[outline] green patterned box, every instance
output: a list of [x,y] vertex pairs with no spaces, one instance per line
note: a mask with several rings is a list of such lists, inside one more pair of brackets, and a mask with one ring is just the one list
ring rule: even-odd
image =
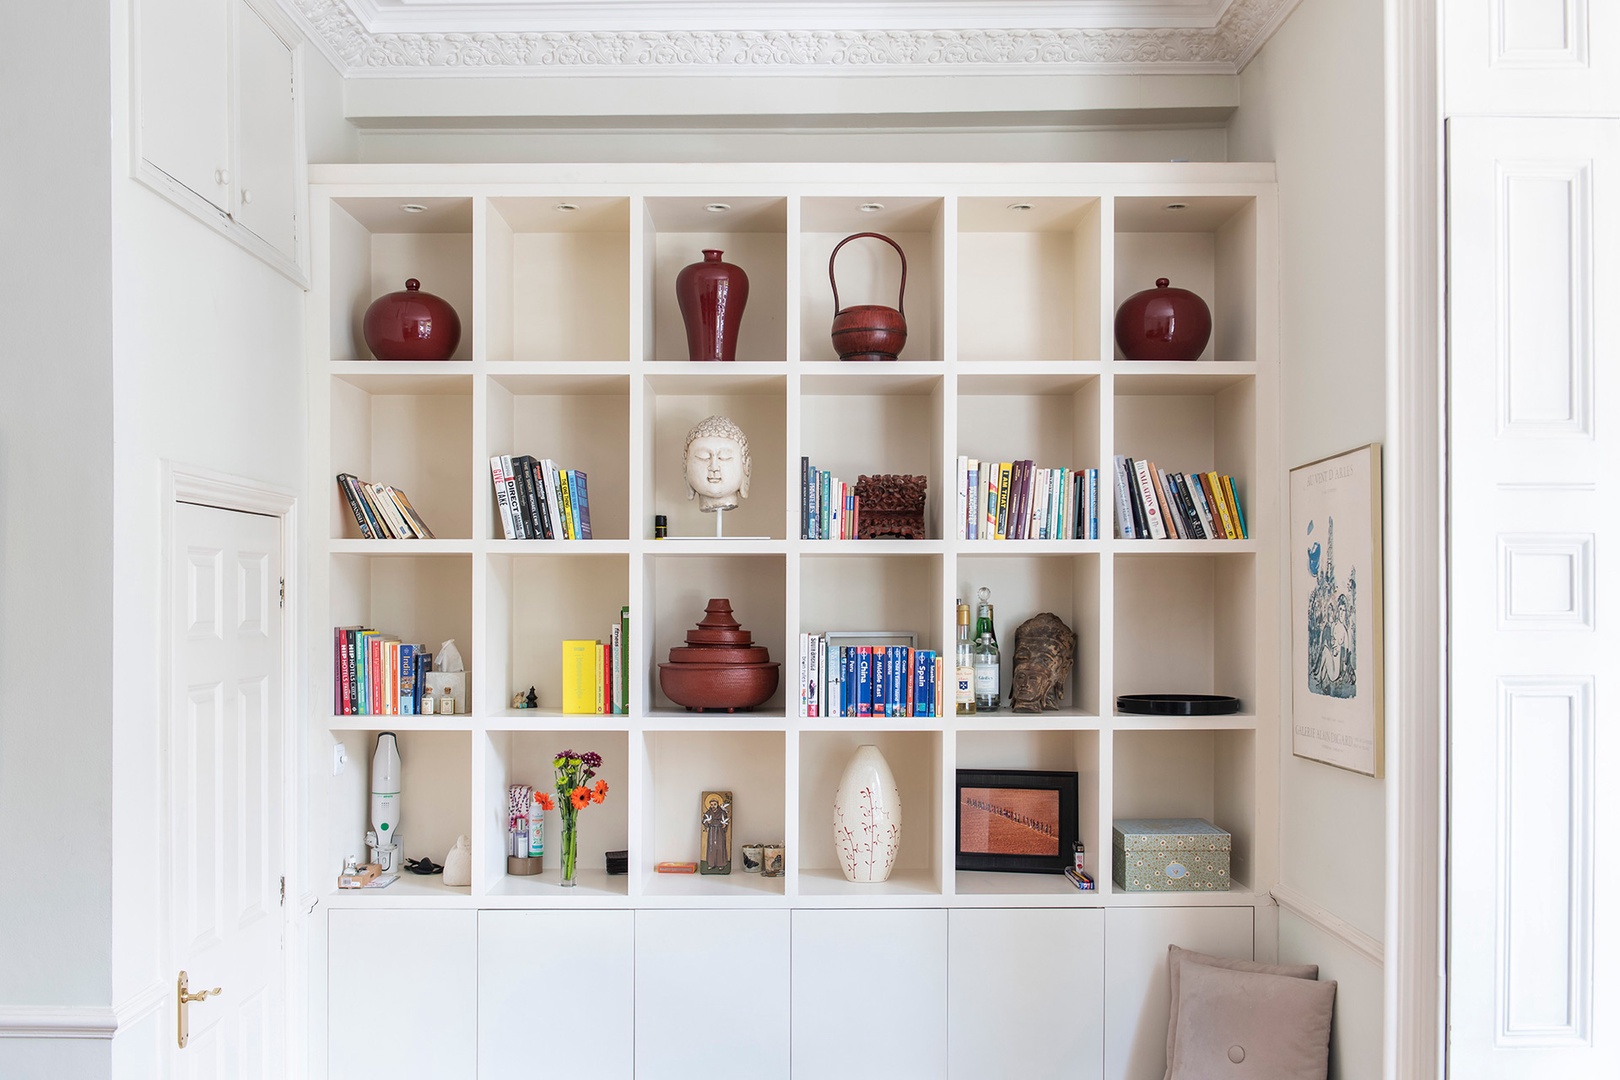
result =
[[1116,886],[1127,891],[1225,891],[1230,887],[1231,834],[1201,819],[1120,819],[1113,824],[1113,879]]

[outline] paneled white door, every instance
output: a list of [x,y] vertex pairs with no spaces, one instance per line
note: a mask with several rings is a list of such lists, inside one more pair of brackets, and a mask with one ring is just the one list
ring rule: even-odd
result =
[[189,1041],[183,1050],[173,1041],[173,1075],[187,1080],[277,1080],[284,1076],[286,991],[282,911],[284,798],[282,693],[281,522],[279,518],[179,503],[173,516],[173,701],[166,739],[169,812],[170,938],[174,976],[187,971],[192,992],[220,987],[221,993],[187,1005]]
[[1620,120],[1463,118],[1450,122],[1449,202],[1451,461],[1450,593],[1451,717],[1450,959],[1451,1075],[1471,1080],[1551,1076],[1572,1080],[1620,1077],[1620,817],[1617,669],[1620,665],[1620,574],[1599,559],[1620,537],[1615,475],[1620,466],[1620,407],[1613,398],[1620,362]]

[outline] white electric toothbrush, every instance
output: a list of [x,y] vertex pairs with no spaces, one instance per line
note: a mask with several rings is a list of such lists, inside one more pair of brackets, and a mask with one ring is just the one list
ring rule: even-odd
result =
[[382,873],[396,872],[400,863],[398,837],[400,817],[400,787],[401,763],[395,734],[391,732],[379,733],[372,763],[371,786],[371,818],[373,829],[366,834],[366,842],[371,852],[371,862],[377,865]]

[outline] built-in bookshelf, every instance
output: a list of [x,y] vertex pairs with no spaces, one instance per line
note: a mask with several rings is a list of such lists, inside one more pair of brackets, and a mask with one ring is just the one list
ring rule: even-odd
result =
[[[334,710],[332,658],[311,659],[311,876],[331,907],[914,907],[1254,905],[1275,879],[1275,777],[1280,685],[1275,196],[1269,165],[593,167],[589,183],[564,167],[312,168],[311,473],[308,639],[325,654],[334,626],[371,626],[433,650],[453,638],[466,661],[470,712],[453,716],[345,716]],[[1017,625],[1048,610],[1079,634],[1075,667],[1058,711],[871,718],[800,715],[799,635],[877,630],[916,634],[916,647],[953,656],[955,606],[990,588],[1008,683]],[[953,784],[957,768],[1062,769],[1080,774],[1080,830],[1099,889],[1080,893],[1059,876],[955,871]],[[957,532],[957,458],[1098,470],[1101,527],[1095,539],[968,540]],[[550,785],[550,756],[565,747],[599,751],[611,797],[581,816],[581,888],[560,890],[553,861],[539,878],[508,877],[504,861],[507,784]],[[867,230],[891,235],[906,250],[908,343],[895,363],[841,364],[831,345],[827,257],[842,237]],[[714,596],[723,597],[783,670],[778,692],[751,713],[692,713],[662,695],[656,672]],[[1246,539],[1129,541],[1114,532],[1115,456],[1238,478],[1248,530]],[[1140,817],[1205,817],[1234,834],[1232,893],[1126,895],[1109,880],[1112,821]],[[339,893],[332,885],[345,855],[363,854],[370,754],[378,729],[399,733],[405,854],[442,858],[459,833],[473,842],[471,886],[408,877],[389,889]],[[885,884],[850,885],[834,864],[830,804],[843,766],[860,743],[876,743],[894,768],[906,811],[899,867]],[[852,484],[862,472],[927,476],[926,539],[829,542],[803,538],[803,460]],[[588,476],[592,539],[506,539],[490,467],[502,455],[550,459]],[[1111,314],[1125,297],[1165,275],[1209,301],[1215,330],[1205,357],[1186,363],[1126,362],[1114,349]],[[466,330],[454,360],[416,363],[368,361],[359,323],[369,301],[411,277],[456,306]],[[673,278],[712,247],[751,277],[736,363],[688,363]],[[726,539],[687,496],[680,463],[685,432],[709,414],[729,415],[749,436],[751,494],[725,522]],[[783,877],[655,875],[655,862],[697,858],[699,793],[715,787],[733,792],[734,842],[786,842]],[[605,637],[628,604],[629,711],[619,716],[562,712],[562,641]],[[335,479],[340,474],[377,479],[406,492],[435,539],[365,538]],[[840,252],[838,286],[844,302],[894,304],[900,282],[892,249],[877,243]],[[1158,691],[1236,695],[1237,715],[1175,719],[1116,713],[1116,695]],[[628,848],[629,874],[605,875],[603,852]],[[538,708],[513,709],[512,695],[533,685]],[[343,773],[327,768],[335,741],[348,749]],[[668,518],[668,539],[654,538],[654,515]]]

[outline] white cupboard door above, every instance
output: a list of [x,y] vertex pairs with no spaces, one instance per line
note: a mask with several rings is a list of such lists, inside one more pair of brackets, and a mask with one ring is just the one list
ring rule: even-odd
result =
[[228,91],[227,6],[218,0],[165,0],[140,4],[139,21],[140,153],[145,162],[223,213],[230,212],[230,100]]
[[291,261],[297,258],[296,125],[293,50],[250,4],[237,0],[235,7],[236,31],[238,140],[237,149],[236,204],[232,212],[240,223]]

